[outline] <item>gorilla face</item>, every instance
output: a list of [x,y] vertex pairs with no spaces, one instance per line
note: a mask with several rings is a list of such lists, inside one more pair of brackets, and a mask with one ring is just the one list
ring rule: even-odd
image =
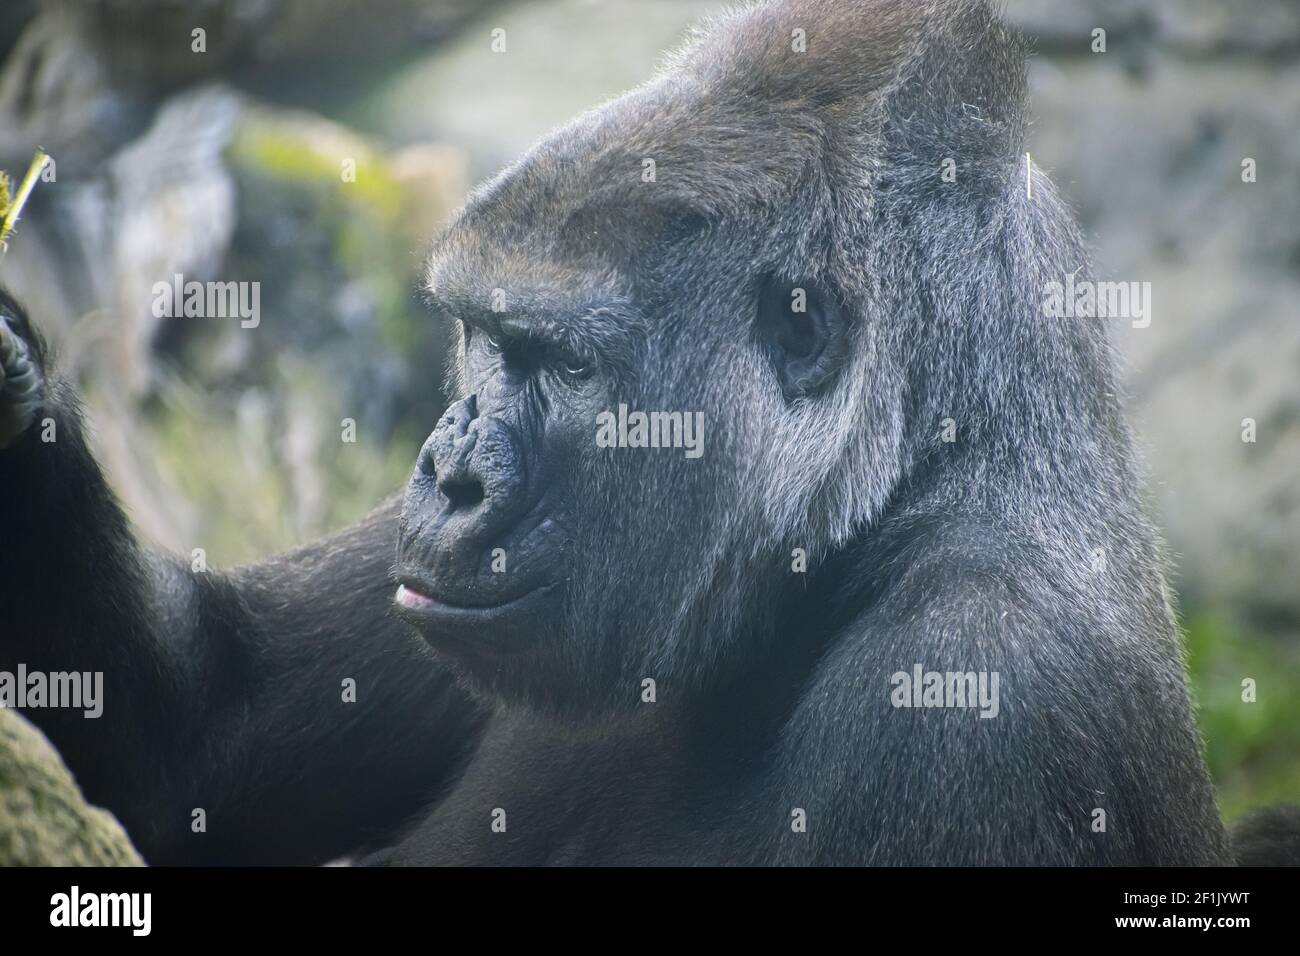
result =
[[[817,402],[845,360],[848,327],[834,294],[814,280],[788,281],[753,272],[755,245],[720,222],[704,224],[677,210],[561,232],[540,246],[556,260],[538,261],[535,246],[502,246],[501,225],[526,214],[511,201],[543,171],[529,165],[478,199],[441,242],[430,269],[430,296],[460,327],[460,345],[453,373],[458,395],[425,443],[406,494],[400,541],[397,607],[433,644],[487,691],[553,709],[608,709],[635,704],[645,677],[684,690],[719,673],[733,634],[772,626],[770,608],[789,584],[788,557],[764,531],[762,471],[779,467],[766,443],[789,402]],[[643,435],[635,435],[637,413],[645,413]],[[482,271],[489,262],[508,274]]]
[[454,401],[424,445],[405,498],[396,571],[398,611],[483,690],[551,709],[634,707],[646,677],[682,698],[723,677],[777,631],[805,582],[790,572],[792,548],[824,554],[888,491],[874,463],[898,460],[891,448],[893,414],[890,375],[876,374],[873,392],[861,390],[878,349],[859,320],[866,294],[837,275],[837,255],[857,263],[868,255],[837,243],[834,210],[845,205],[858,217],[860,172],[829,201],[829,130],[805,104],[779,109],[759,93],[709,96],[707,86],[663,78],[549,137],[480,191],[435,244],[426,282],[431,304],[461,330],[452,375]]

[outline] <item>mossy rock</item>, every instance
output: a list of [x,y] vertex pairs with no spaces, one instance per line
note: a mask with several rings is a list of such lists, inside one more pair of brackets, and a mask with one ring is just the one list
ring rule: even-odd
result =
[[142,860],[117,820],[108,812],[87,804],[63,761],[44,735],[14,710],[0,708],[0,866],[119,866],[142,865]]

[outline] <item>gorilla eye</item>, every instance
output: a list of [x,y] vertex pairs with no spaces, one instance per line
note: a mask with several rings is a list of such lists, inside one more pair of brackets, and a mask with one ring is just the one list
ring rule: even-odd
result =
[[500,352],[504,351],[504,346],[500,339],[492,334],[484,332],[483,337],[488,347],[495,352]]
[[591,378],[594,373],[594,366],[590,363],[570,360],[563,362],[563,370],[565,375],[570,378],[578,380],[585,380]]
[[832,379],[846,360],[848,351],[847,321],[835,292],[817,280],[786,281],[770,276],[762,285],[757,306],[756,335],[772,364],[787,401],[807,396],[819,390]]

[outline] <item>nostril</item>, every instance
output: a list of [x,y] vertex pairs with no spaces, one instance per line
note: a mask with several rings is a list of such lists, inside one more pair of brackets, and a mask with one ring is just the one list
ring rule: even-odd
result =
[[450,511],[472,508],[484,500],[484,488],[480,482],[473,480],[439,482],[439,488],[448,500]]
[[425,443],[427,444],[422,448],[417,460],[417,466],[421,474],[430,477],[436,477],[436,460],[429,443]]

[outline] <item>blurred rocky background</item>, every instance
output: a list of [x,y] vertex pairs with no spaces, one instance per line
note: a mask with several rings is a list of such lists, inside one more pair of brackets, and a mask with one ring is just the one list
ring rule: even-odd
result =
[[[0,167],[20,176],[38,144],[55,157],[55,180],[39,187],[0,267],[0,280],[28,305],[85,393],[99,453],[135,520],[158,544],[228,566],[345,525],[402,484],[440,406],[447,333],[421,309],[416,289],[424,245],[468,190],[553,126],[644,79],[694,19],[723,5],[694,0],[8,0],[0,14]],[[1289,0],[1008,0],[1008,16],[1037,39],[1030,69],[1034,122],[1027,147],[1071,201],[1093,245],[1099,278],[1153,283],[1153,321],[1144,330],[1117,323],[1135,424],[1151,465],[1151,507],[1167,533],[1211,764],[1227,817],[1268,801],[1300,800],[1300,149],[1300,2]],[[180,272],[186,280],[259,281],[262,319],[254,331],[231,319],[156,319],[151,286]],[[1258,702],[1242,703],[1241,681],[1257,681]],[[1242,442],[1243,418],[1255,421],[1255,442]],[[356,442],[343,441],[344,419],[355,421]],[[1244,159],[1254,160],[1255,182],[1242,181]],[[505,52],[493,52],[496,29],[504,30]]]

